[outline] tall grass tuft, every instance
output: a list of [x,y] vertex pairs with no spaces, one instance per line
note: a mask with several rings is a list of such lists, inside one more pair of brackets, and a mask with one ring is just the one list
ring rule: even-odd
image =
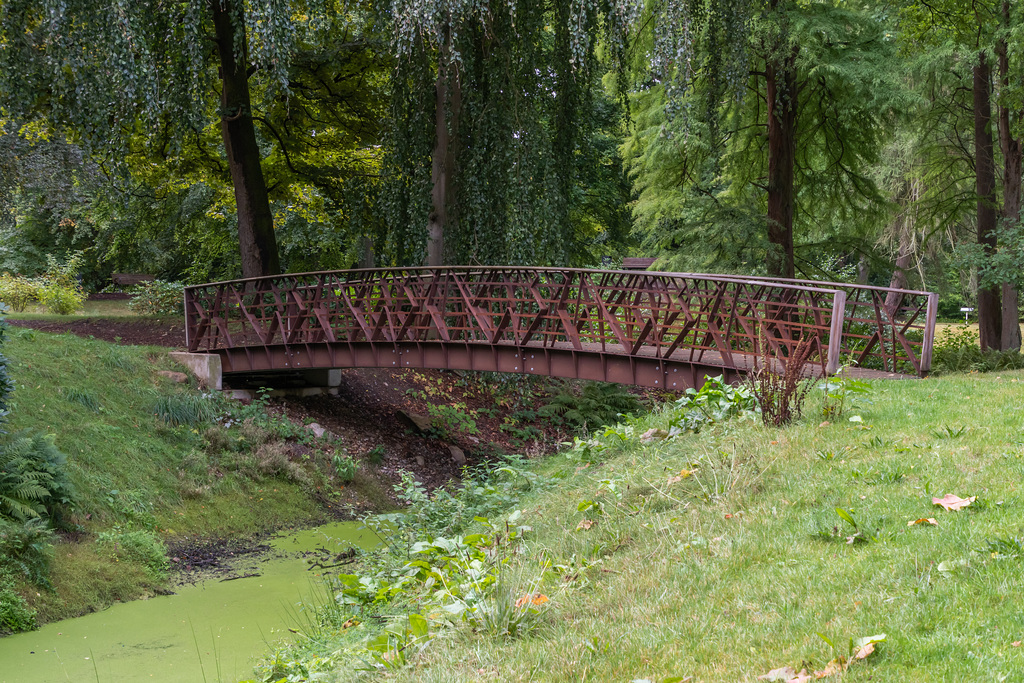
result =
[[84,407],[93,412],[100,412],[101,405],[93,392],[72,387],[64,389],[64,396],[69,402],[76,403]]
[[138,361],[133,357],[124,352],[119,347],[110,347],[107,351],[99,355],[100,362],[109,370],[123,370],[129,372],[136,372],[139,366]]
[[154,404],[153,413],[160,419],[172,426],[195,426],[212,420],[215,415],[215,409],[208,400],[200,396],[184,394],[179,395],[159,396]]

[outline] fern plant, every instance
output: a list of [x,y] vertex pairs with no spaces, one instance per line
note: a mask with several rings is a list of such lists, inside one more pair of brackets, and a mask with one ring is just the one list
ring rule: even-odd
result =
[[589,382],[578,391],[573,391],[572,386],[568,384],[545,405],[538,409],[538,415],[559,420],[580,431],[586,431],[617,422],[620,415],[637,413],[641,407],[640,402],[620,385],[600,382]]
[[37,433],[19,432],[4,439],[0,444],[0,517],[22,522],[35,518],[48,517],[58,525],[62,522],[64,514],[73,503],[74,492],[66,472],[66,457],[54,445],[52,437]]

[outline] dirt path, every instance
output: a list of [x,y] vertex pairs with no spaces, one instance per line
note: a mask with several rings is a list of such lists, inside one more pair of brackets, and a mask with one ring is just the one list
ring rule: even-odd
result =
[[8,317],[7,322],[13,326],[28,328],[53,333],[71,333],[84,337],[91,337],[114,343],[137,345],[163,346],[183,350],[185,345],[184,321],[160,321],[149,319],[88,317],[69,321],[23,320]]

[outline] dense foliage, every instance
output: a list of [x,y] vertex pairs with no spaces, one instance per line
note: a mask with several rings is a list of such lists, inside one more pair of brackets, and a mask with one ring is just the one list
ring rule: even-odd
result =
[[913,2],[662,0],[544,0],[366,0],[344,4],[332,0],[147,2],[113,6],[95,1],[16,0],[0,7],[0,272],[32,278],[46,270],[48,254],[82,252],[82,284],[100,290],[112,271],[150,273],[168,281],[200,282],[262,272],[431,263],[615,265],[624,255],[656,256],[660,266],[680,270],[790,275],[939,290],[945,315],[978,308],[984,348],[1014,349],[1020,268],[1021,122],[1022,115],[1020,6],[1002,0]]

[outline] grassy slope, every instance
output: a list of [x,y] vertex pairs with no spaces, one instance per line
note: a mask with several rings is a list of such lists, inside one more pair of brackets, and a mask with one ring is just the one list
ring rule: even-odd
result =
[[[603,464],[582,468],[558,456],[539,466],[558,483],[523,502],[524,521],[535,528],[526,554],[513,560],[512,576],[521,575],[524,588],[545,560],[582,569],[571,581],[550,575],[542,589],[552,598],[541,626],[529,637],[510,641],[444,629],[410,669],[386,677],[396,681],[476,681],[480,680],[621,681],[691,675],[694,681],[752,681],[773,668],[810,662],[820,668],[836,654],[846,654],[848,638],[887,633],[889,637],[870,658],[849,669],[846,681],[1013,680],[1024,672],[1024,624],[1023,559],[998,558],[985,551],[987,539],[1017,537],[1023,533],[1024,373],[874,383],[870,406],[859,407],[864,429],[844,419],[822,426],[811,404],[806,419],[780,431],[737,421],[673,440],[643,444],[636,437],[605,451]],[[836,514],[835,507],[850,509],[862,526],[881,530],[881,542],[845,543],[852,530]],[[578,530],[580,500],[603,500],[606,511],[589,531]],[[930,502],[946,493],[980,497],[972,508],[947,513]],[[637,423],[634,434],[668,422],[664,413]],[[908,520],[936,517],[940,526],[907,526]],[[601,489],[605,479],[614,479],[622,498]],[[692,469],[695,475],[670,485],[668,477]],[[836,653],[816,634],[820,632],[838,644]]]
[[[123,347],[96,340],[11,328],[3,350],[10,360],[9,371],[16,384],[9,430],[32,429],[56,435],[56,444],[68,457],[70,475],[80,496],[73,520],[91,533],[118,526],[125,528],[154,528],[165,536],[251,533],[286,524],[304,522],[319,515],[318,506],[293,483],[278,478],[258,483],[226,473],[206,496],[190,496],[190,471],[201,470],[205,476],[207,465],[198,429],[166,426],[152,414],[158,396],[195,391],[156,374],[160,369],[174,369],[163,348]],[[45,622],[102,607],[113,600],[133,598],[157,588],[141,568],[116,564],[87,543],[63,543],[56,548],[52,577],[58,592],[29,597]]]
[[83,305],[82,310],[74,314],[64,316],[48,313],[44,307],[37,305],[27,307],[25,311],[15,313],[8,310],[8,315],[21,319],[54,320],[52,321],[72,320],[91,316],[114,317],[139,317],[136,313],[129,309],[125,300],[87,300]]

